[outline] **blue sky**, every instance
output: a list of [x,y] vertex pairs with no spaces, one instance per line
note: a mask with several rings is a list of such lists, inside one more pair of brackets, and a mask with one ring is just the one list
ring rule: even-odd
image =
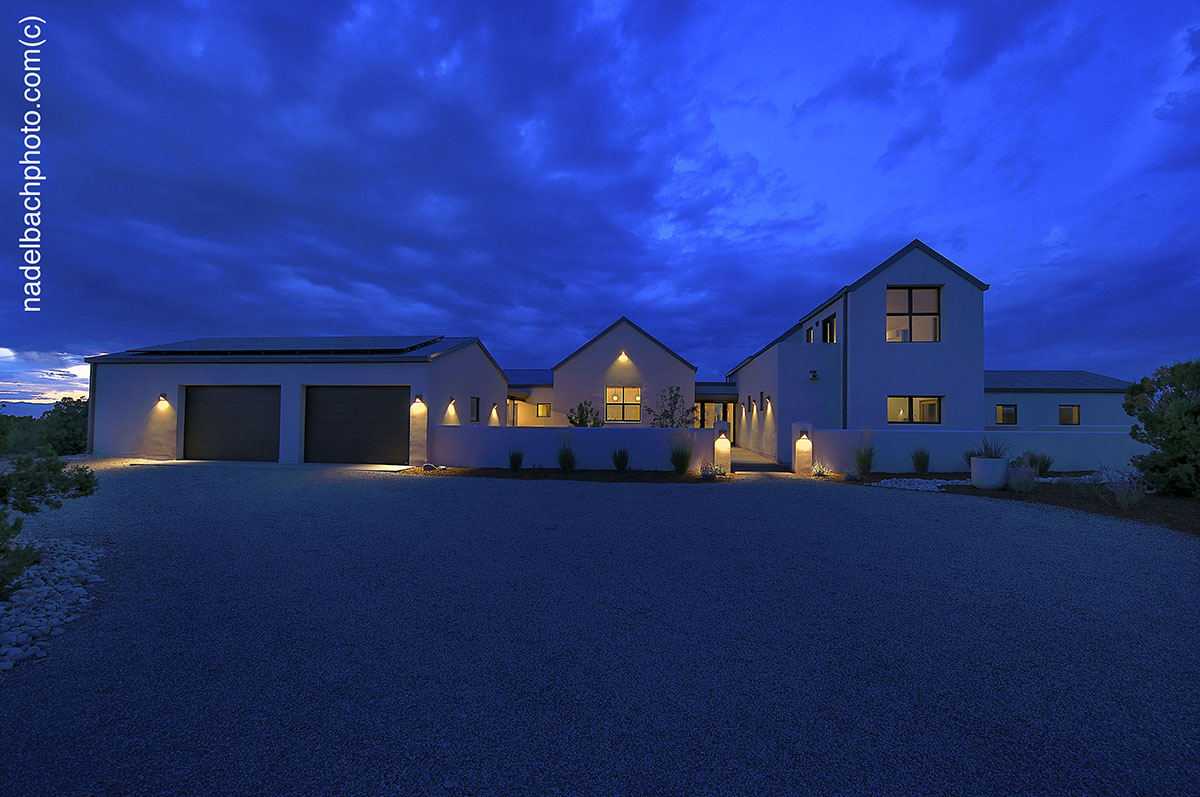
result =
[[[45,5],[45,311],[22,314],[16,244],[5,247],[0,322],[0,401],[44,399],[86,391],[84,355],[199,336],[366,334],[478,335],[505,367],[547,367],[624,313],[717,379],[832,293],[917,236],[993,286],[985,297],[988,368],[1083,368],[1132,380],[1158,365],[1200,354],[1200,202],[1200,4],[967,0],[810,4],[639,2],[621,3],[163,2]],[[10,185],[17,184],[20,73],[3,89]],[[21,219],[10,201],[10,237]],[[10,40],[7,63],[21,63]]]

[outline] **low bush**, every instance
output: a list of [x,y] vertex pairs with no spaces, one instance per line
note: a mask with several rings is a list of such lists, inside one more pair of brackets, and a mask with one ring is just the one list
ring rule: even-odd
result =
[[558,463],[561,470],[566,471],[571,471],[575,468],[577,460],[576,455],[571,444],[569,435],[563,434],[562,443],[558,449],[557,454]]
[[517,449],[512,449],[508,454],[509,468],[513,471],[518,471],[522,468],[524,454],[523,450]]
[[1019,493],[1027,493],[1032,492],[1036,485],[1037,473],[1035,468],[1027,465],[1013,465],[1009,470],[1007,486],[1013,491]]
[[1054,462],[1054,458],[1047,454],[1043,454],[1027,450],[1014,460],[1011,464],[1015,467],[1032,467],[1036,472],[1037,477],[1047,477],[1049,474]]
[[915,473],[919,475],[925,475],[929,472],[930,453],[928,449],[924,447],[918,447],[911,452],[911,457]]
[[701,466],[699,471],[701,478],[707,481],[712,481],[728,476],[725,468],[719,464],[711,462],[704,462]]
[[811,468],[811,476],[818,478],[824,478],[830,475],[832,472],[830,468],[819,460],[813,460]]
[[1120,509],[1127,510],[1145,499],[1147,486],[1146,482],[1140,474],[1130,469],[1124,469],[1117,471],[1107,471],[1104,475],[1105,483],[1112,501]]
[[853,447],[853,458],[857,475],[861,478],[868,478],[872,471],[876,454],[874,443],[869,440],[864,440]]
[[693,455],[692,435],[686,431],[680,430],[671,434],[669,445],[669,460],[676,474],[686,473],[691,463]]
[[624,448],[616,448],[610,450],[610,458],[615,469],[619,472],[624,472],[628,470],[630,462],[630,453],[628,449]]

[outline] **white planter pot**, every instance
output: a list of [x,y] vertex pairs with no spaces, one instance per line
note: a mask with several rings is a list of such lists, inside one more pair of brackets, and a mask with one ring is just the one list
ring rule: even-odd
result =
[[1003,489],[1007,483],[1009,460],[1005,458],[995,458],[971,457],[971,477],[972,485],[979,489],[994,490]]

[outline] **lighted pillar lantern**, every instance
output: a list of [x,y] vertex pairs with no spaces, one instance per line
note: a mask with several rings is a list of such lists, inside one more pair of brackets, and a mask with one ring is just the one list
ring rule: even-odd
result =
[[729,439],[723,431],[716,438],[714,444],[714,456],[713,460],[714,464],[724,469],[726,473],[731,473],[731,444]]
[[799,474],[810,474],[812,463],[812,442],[807,432],[804,432],[796,439],[793,460],[793,472]]

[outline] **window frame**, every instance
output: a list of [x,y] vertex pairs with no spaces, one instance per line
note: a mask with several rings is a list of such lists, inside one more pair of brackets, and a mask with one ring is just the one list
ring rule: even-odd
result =
[[[1075,426],[1080,425],[1081,419],[1080,404],[1058,404],[1058,425],[1063,426]],[[1063,422],[1063,409],[1070,408],[1074,410],[1073,414],[1074,418],[1073,421]]]
[[835,313],[828,316],[820,322],[822,343],[829,344],[837,344],[837,314]]
[[[1018,425],[1018,412],[1016,404],[996,404],[996,425]],[[1002,411],[1006,408],[1012,408],[1012,421],[1004,421]]]
[[[943,424],[944,406],[944,395],[892,395],[888,394],[885,399],[885,417],[887,424],[894,425],[939,425]],[[938,421],[914,420],[914,399],[936,399]],[[887,402],[893,399],[906,399],[908,420],[900,421],[893,421],[888,417]]]
[[[551,418],[551,402],[537,402],[535,413],[537,418]],[[545,408],[545,412],[543,414],[543,407]]]
[[[637,424],[642,423],[642,405],[640,398],[643,392],[642,385],[610,385],[605,387],[604,404],[605,408],[604,417],[604,423]],[[621,390],[621,402],[616,402],[609,401],[610,390]],[[636,390],[639,397],[638,401],[626,401],[626,390]],[[610,408],[621,407],[621,418],[610,418]],[[628,418],[628,407],[637,407],[637,418]]]
[[[942,330],[941,317],[941,285],[886,285],[885,290],[885,343],[938,343],[942,341],[941,334]],[[935,332],[934,340],[913,340],[913,318],[935,318]],[[932,312],[915,312],[913,308],[913,292],[917,290],[933,290],[935,294],[936,311]],[[889,340],[887,336],[888,328],[888,318],[907,318],[909,340]],[[892,312],[887,309],[887,291],[906,291],[907,310],[903,312]]]
[[809,344],[814,343],[814,327],[809,326],[805,331],[806,337],[805,342]]

